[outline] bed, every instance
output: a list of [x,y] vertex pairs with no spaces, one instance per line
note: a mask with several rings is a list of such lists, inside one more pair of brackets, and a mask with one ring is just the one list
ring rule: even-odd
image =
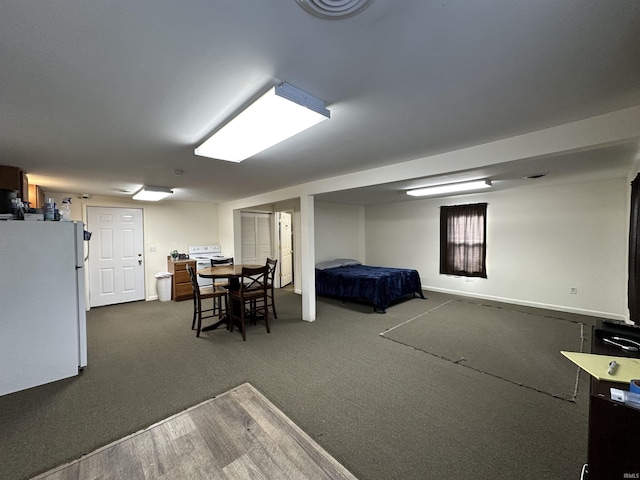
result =
[[364,265],[354,260],[344,259],[337,259],[333,261],[321,262],[316,265],[316,294],[343,300],[363,301],[373,305],[374,311],[385,313],[387,307],[397,300],[405,296],[418,294],[421,298],[425,298],[421,289],[421,282],[417,270]]

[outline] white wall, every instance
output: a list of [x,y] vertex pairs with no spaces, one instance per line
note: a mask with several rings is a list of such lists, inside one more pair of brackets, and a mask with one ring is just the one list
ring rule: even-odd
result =
[[322,261],[338,258],[354,258],[364,263],[365,257],[365,207],[324,202],[315,202],[315,257],[316,263]]
[[[508,190],[500,192],[435,199],[427,199],[366,208],[366,263],[418,269],[425,288],[554,309],[623,319],[629,317],[626,305],[627,195],[625,178],[595,182]],[[487,279],[470,278],[439,275],[439,206],[488,201],[487,240]],[[570,286],[577,286],[578,295],[570,294]]]
[[[478,168],[486,165],[513,162],[551,155],[582,151],[601,146],[607,146],[639,140],[640,124],[640,105],[622,110],[500,140],[411,160],[401,163],[319,180],[220,204],[219,211],[221,243],[223,248],[234,243],[234,212],[241,209],[300,197],[300,205],[309,205],[308,197],[317,194],[415,178],[435,176],[456,171]],[[304,285],[315,285],[313,264],[316,260],[315,242],[305,243],[301,234],[302,244],[296,251],[296,263],[301,265],[300,271]],[[298,224],[303,232],[313,232],[314,226],[304,212],[316,212],[311,209],[301,208]],[[305,314],[305,303],[315,302],[315,291],[303,288],[303,318]],[[391,237],[386,247],[390,252],[398,248]],[[315,240],[315,232],[311,238]]]
[[159,202],[143,202],[113,197],[103,197],[95,196],[88,199],[79,199],[77,195],[45,192],[45,197],[53,197],[59,206],[64,197],[72,197],[72,220],[87,222],[86,207],[91,206],[131,208],[141,208],[143,212],[144,240],[145,292],[146,300],[156,300],[157,296],[155,273],[167,270],[167,257],[173,249],[186,253],[188,245],[219,244],[218,225],[218,208],[216,204],[200,203],[176,202],[164,200]]

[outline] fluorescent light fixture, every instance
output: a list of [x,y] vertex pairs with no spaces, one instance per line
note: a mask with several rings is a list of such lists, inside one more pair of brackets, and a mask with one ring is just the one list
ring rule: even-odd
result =
[[326,107],[324,102],[285,82],[269,90],[210,137],[194,151],[196,155],[235,162],[240,162],[331,117],[330,112]]
[[419,196],[436,195],[450,193],[454,193],[490,188],[492,185],[489,180],[481,180],[476,181],[457,183],[440,185],[409,190],[405,193],[412,196]]
[[143,186],[139,191],[134,194],[132,198],[135,200],[150,201],[158,201],[170,196],[174,192],[169,188],[165,187]]

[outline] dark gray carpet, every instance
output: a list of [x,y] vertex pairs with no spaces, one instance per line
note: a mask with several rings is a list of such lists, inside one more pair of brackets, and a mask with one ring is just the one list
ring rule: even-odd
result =
[[577,394],[579,369],[561,354],[561,350],[582,352],[584,324],[579,322],[545,314],[516,311],[515,307],[490,305],[464,300],[452,300],[382,333],[384,337],[467,367],[564,400],[575,401]]
[[[205,333],[199,340],[191,330],[191,302],[143,302],[92,309],[88,316],[89,365],[80,376],[0,397],[0,480],[22,480],[72,460],[248,381],[359,479],[445,480],[462,478],[531,480],[577,478],[586,458],[588,379],[581,380],[577,401],[573,404],[502,380],[382,338],[378,334],[456,297],[425,291],[428,300],[414,299],[394,305],[383,316],[364,306],[319,298],[315,323],[302,322],[300,296],[278,290],[276,298],[279,318],[271,323],[271,334],[267,334],[263,325],[249,327],[245,343],[240,334],[223,330]],[[562,315],[583,321],[589,317]]]

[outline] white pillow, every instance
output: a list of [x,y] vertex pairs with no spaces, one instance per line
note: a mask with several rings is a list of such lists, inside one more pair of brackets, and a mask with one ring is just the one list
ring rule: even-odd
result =
[[323,270],[332,268],[341,267],[343,263],[337,262],[334,260],[329,260],[331,261],[326,261],[317,263],[315,267],[315,268],[319,270]]
[[358,260],[346,258],[338,258],[333,261],[340,263],[343,266],[361,265],[362,264]]

